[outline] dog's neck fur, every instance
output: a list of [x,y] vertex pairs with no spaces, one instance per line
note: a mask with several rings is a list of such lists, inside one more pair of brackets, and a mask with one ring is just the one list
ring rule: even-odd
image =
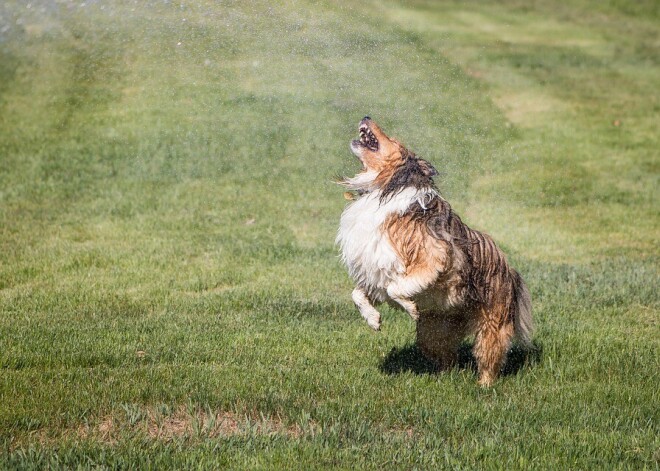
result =
[[350,190],[356,191],[361,195],[380,190],[380,199],[386,200],[407,188],[414,188],[419,191],[432,190],[437,194],[437,189],[432,177],[438,173],[427,161],[418,158],[413,154],[405,151],[400,162],[379,172],[372,170],[364,171],[351,178],[343,178],[338,183]]
[[412,187],[421,191],[427,189],[437,192],[432,176],[436,174],[435,170],[428,162],[416,158],[414,154],[406,153],[402,162],[393,172],[382,187],[382,193],[381,198],[386,199],[406,188]]

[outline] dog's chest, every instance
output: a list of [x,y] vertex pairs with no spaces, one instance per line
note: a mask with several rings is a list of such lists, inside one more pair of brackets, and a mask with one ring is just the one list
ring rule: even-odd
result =
[[382,226],[386,218],[391,214],[404,212],[414,200],[409,192],[403,192],[385,203],[380,203],[380,194],[376,192],[362,197],[347,207],[342,215],[337,240],[342,252],[342,258],[348,269],[349,273],[358,285],[366,289],[381,301],[385,299],[385,291],[390,281],[403,273],[405,269]]

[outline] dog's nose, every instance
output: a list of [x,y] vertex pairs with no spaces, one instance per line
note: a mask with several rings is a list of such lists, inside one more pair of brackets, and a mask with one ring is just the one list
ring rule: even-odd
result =
[[370,116],[366,116],[362,119],[365,120],[371,120]]

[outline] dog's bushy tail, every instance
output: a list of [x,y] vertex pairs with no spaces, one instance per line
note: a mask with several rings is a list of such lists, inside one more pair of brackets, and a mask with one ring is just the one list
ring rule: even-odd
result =
[[522,345],[527,348],[533,347],[531,340],[534,328],[532,317],[532,307],[530,294],[524,281],[517,271],[512,270],[514,295],[514,302],[512,308],[513,312],[514,326],[515,333],[517,338]]

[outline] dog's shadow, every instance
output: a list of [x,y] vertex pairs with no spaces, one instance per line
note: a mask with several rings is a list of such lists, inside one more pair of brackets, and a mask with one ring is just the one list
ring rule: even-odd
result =
[[[417,346],[413,343],[399,348],[394,347],[380,364],[380,371],[389,375],[395,375],[407,372],[421,375],[438,373],[440,371],[435,364],[424,356]],[[526,365],[540,363],[542,355],[542,345],[534,341],[532,348],[526,349],[514,344],[509,351],[504,365],[500,374],[504,376],[514,375]],[[463,343],[459,348],[457,365],[454,367],[461,370],[477,370],[477,364],[472,352],[473,344]]]

